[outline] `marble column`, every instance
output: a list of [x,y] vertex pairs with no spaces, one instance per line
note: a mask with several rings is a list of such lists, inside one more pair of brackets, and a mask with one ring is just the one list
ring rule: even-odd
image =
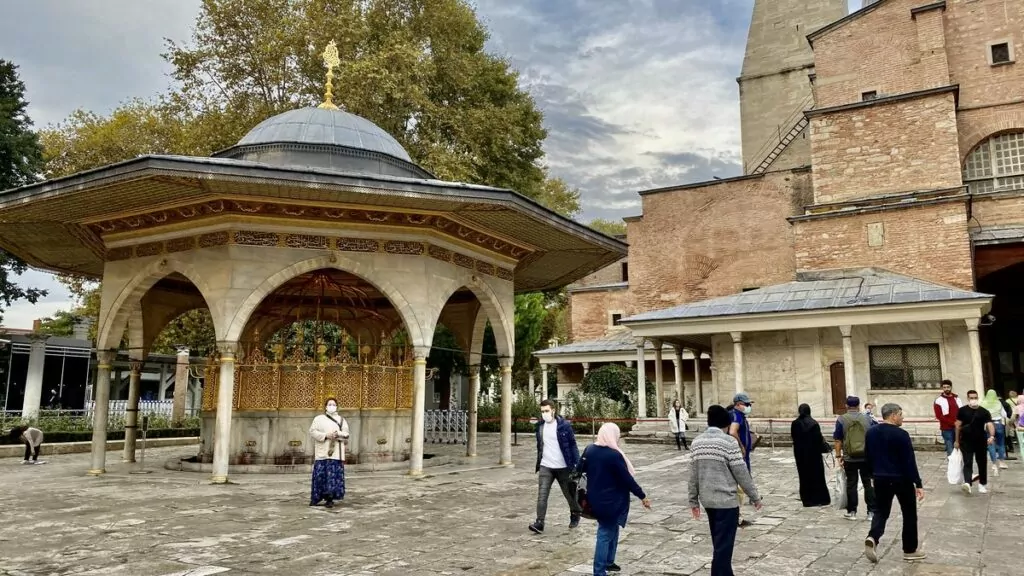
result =
[[683,380],[683,349],[680,347],[673,347],[674,355],[673,360],[674,378],[676,386],[676,398],[680,401],[680,406],[685,407],[685,388]]
[[656,410],[656,415],[659,419],[665,417],[664,390],[663,357],[662,342],[658,340],[653,340],[655,363]]
[[857,388],[855,376],[855,366],[852,339],[852,326],[848,325],[839,326],[842,336],[844,363],[844,371],[846,390],[848,396],[855,396],[857,392]]
[[231,430],[234,395],[234,384],[235,362],[238,349],[238,344],[234,342],[218,342],[218,348],[220,355],[220,369],[218,379],[218,394],[214,438],[213,473],[211,479],[213,483],[224,484],[228,482],[228,474],[231,451]]
[[964,320],[967,327],[971,359],[971,363],[974,389],[981,395],[985,395],[986,389],[984,379],[981,348],[978,328],[979,330],[980,319],[976,318],[973,318]]
[[426,364],[430,349],[429,347],[414,347],[413,379],[413,420],[412,425],[409,470],[409,475],[416,476],[423,474],[424,437],[425,432],[426,378]]
[[31,420],[38,418],[43,392],[43,379],[45,360],[45,352],[47,336],[33,334],[29,336],[31,343],[22,409],[22,419]]
[[472,457],[477,456],[478,401],[480,385],[480,365],[470,365],[469,370],[470,381],[469,396],[467,434],[467,456]]
[[126,410],[125,423],[125,432],[122,461],[131,463],[135,462],[135,448],[138,435],[139,417],[138,418],[141,382],[141,373],[144,361],[137,359],[130,359],[129,391]]
[[697,413],[703,414],[705,412],[705,408],[703,394],[701,355],[700,350],[690,350],[694,356],[695,384],[696,392]]
[[548,399],[548,374],[549,366],[545,364],[541,364],[541,400]]
[[590,364],[589,362],[584,362],[583,364],[582,362],[583,374],[584,378],[586,377],[589,372]]
[[110,391],[111,385],[110,377],[113,362],[116,354],[115,350],[97,351],[98,361],[96,383],[94,387],[93,432],[91,451],[91,467],[87,474],[97,476],[105,473],[105,463]]
[[500,434],[501,452],[499,464],[505,466],[512,466],[512,370],[513,358],[501,358],[499,362],[501,367],[501,400],[500,404],[501,422]]
[[638,420],[647,418],[646,403],[646,385],[645,362],[645,338],[636,338],[637,356],[637,382],[638,386],[637,401],[637,416]]
[[735,393],[744,392],[745,381],[744,376],[743,349],[743,336],[742,332],[731,332],[730,334],[733,341],[734,359]]
[[186,400],[190,377],[189,376],[189,367],[190,369],[189,356],[190,352],[188,348],[183,346],[178,348],[176,360],[176,366],[172,410],[172,424],[177,427],[181,425],[185,417]]

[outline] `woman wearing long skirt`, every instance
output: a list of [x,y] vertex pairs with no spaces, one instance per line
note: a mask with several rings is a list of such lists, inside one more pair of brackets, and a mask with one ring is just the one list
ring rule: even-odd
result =
[[310,429],[309,433],[314,442],[315,454],[312,476],[310,506],[318,506],[324,500],[326,508],[332,508],[336,500],[343,500],[345,493],[345,443],[349,437],[349,429],[346,420],[337,413],[337,401],[332,397],[325,401],[325,413],[315,417]]
[[822,455],[828,448],[821,431],[820,426],[811,416],[811,410],[808,404],[801,404],[798,409],[799,417],[791,423],[791,433],[794,455],[798,473],[800,497],[804,507],[827,506],[831,503],[829,489],[825,477]]

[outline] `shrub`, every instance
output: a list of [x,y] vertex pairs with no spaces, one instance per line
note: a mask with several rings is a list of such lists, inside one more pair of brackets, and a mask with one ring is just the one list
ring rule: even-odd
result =
[[626,407],[622,402],[615,401],[597,394],[574,391],[569,393],[566,400],[573,423],[574,429],[578,432],[589,434],[595,433],[600,424],[607,421],[616,421],[623,433],[632,429],[636,414],[635,406]]
[[[617,364],[609,364],[588,372],[581,383],[579,391],[585,394],[605,398],[614,402],[627,404],[635,412],[635,406],[638,396],[637,373],[636,369]],[[655,403],[656,393],[655,387],[650,381],[646,381],[647,416],[654,414],[657,408]],[[626,399],[627,391],[629,396],[628,403]]]

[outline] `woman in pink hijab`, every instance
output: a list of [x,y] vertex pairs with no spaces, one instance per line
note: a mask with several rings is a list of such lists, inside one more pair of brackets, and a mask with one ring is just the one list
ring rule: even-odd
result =
[[613,423],[605,423],[600,427],[596,442],[585,450],[580,463],[582,470],[587,476],[587,497],[598,525],[594,559],[594,576],[606,576],[608,571],[619,571],[619,567],[615,562],[619,530],[626,525],[630,504],[630,493],[641,499],[644,507],[650,509],[650,502],[634,478],[635,469],[618,445],[620,434],[619,427]]

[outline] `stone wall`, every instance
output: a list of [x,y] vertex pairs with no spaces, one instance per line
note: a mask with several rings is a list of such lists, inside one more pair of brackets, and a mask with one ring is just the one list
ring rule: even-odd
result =
[[[952,82],[960,86],[959,106],[964,110],[982,106],[1015,102],[1019,111],[1024,91],[1024,70],[1019,63],[1024,57],[1024,3],[1014,0],[947,0],[944,18],[946,46]],[[989,66],[988,43],[1008,40],[1014,44],[1014,57],[1019,64]]]
[[822,114],[811,118],[811,138],[815,203],[833,203],[886,194],[951,188],[962,185],[954,94],[943,93]]
[[810,179],[807,171],[795,170],[681,188],[642,196],[643,218],[629,223],[631,275],[630,298],[636,312],[662,308],[692,301],[735,293],[747,288],[765,286],[793,280],[795,265],[792,242],[792,231],[786,217],[802,213],[802,207],[811,202]]
[[966,206],[962,203],[946,203],[899,210],[882,211],[796,221],[794,227],[797,267],[800,271],[838,268],[875,266],[922,279],[973,290],[972,258],[967,223]]
[[[743,341],[745,390],[755,402],[755,415],[759,417],[794,417],[799,403],[809,403],[813,414],[831,416],[834,411],[829,367],[834,363],[843,361],[842,338],[838,328],[776,332],[746,333]],[[900,403],[908,417],[929,417],[932,413],[931,404],[938,393],[934,390],[889,391],[870,388],[869,346],[891,344],[936,343],[940,345],[940,357],[944,377],[951,379],[958,394],[965,394],[973,385],[966,325],[954,322],[930,322],[904,325],[855,326],[853,332],[856,386],[846,388],[861,398],[862,403],[870,401],[880,406],[886,402]],[[714,368],[718,385],[716,403],[728,405],[734,392],[735,373],[732,338],[726,334],[713,337]]]
[[604,335],[613,328],[610,317],[611,313],[619,313],[626,317],[635,312],[627,289],[613,289],[611,290],[577,291],[571,292],[568,318],[570,337],[573,342],[598,338]]
[[591,274],[586,276],[570,286],[570,288],[606,285],[628,281],[623,274],[623,264],[628,265],[628,258],[624,258]]

